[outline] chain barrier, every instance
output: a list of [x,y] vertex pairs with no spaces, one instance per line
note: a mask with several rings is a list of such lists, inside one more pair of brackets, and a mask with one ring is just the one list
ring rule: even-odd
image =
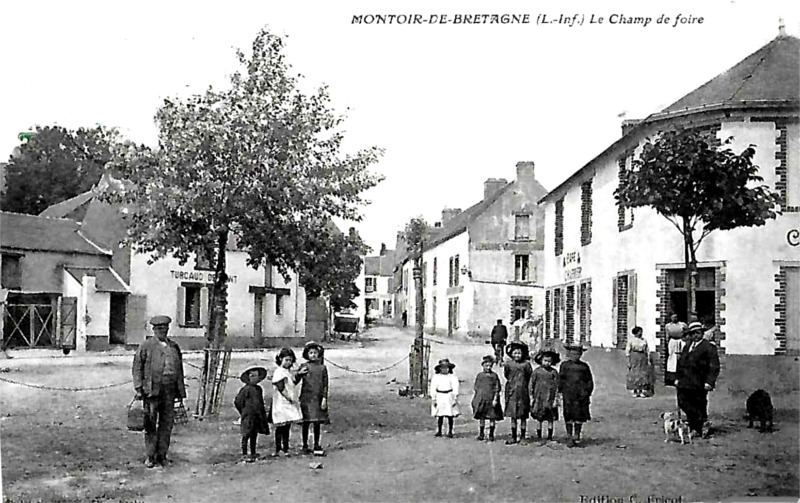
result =
[[16,381],[0,377],[0,381],[21,386],[38,389],[53,391],[69,391],[73,392],[92,391],[96,391],[132,384],[132,380],[100,386],[80,388],[76,387],[61,387],[32,384]]
[[327,358],[325,358],[325,362],[330,364],[335,367],[345,371],[360,374],[375,374],[387,371],[397,366],[408,359],[409,357],[407,354],[405,357],[389,366],[382,368],[374,370],[367,370],[369,371],[353,369],[347,366],[339,365]]

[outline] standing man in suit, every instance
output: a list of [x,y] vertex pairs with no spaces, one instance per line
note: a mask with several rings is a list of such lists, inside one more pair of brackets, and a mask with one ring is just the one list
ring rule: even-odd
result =
[[186,398],[181,352],[179,346],[167,337],[171,320],[168,316],[154,316],[150,321],[155,337],[150,337],[141,344],[134,356],[132,372],[136,397],[144,400],[145,422],[145,440],[146,454],[145,467],[150,468],[168,463],[167,457],[174,420],[174,402],[176,398]]
[[714,389],[720,368],[718,353],[716,346],[703,338],[705,329],[701,323],[692,321],[687,328],[687,341],[678,359],[675,384],[677,391],[678,406],[686,415],[689,427],[697,437],[701,437],[704,422],[707,417],[707,398],[708,392]]
[[503,364],[503,358],[504,350],[508,336],[507,326],[503,325],[502,319],[498,319],[496,324],[492,329],[490,337],[491,337],[491,343],[495,352],[496,360],[500,366]]

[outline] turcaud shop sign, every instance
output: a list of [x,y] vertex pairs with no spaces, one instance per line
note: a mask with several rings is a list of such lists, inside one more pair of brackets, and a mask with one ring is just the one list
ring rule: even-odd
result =
[[[185,271],[171,270],[170,272],[173,279],[203,283],[213,283],[215,278],[215,273],[207,271]],[[228,276],[228,283],[235,283],[237,279],[237,276]]]
[[791,229],[787,232],[786,237],[787,243],[791,246],[800,246],[800,229]]

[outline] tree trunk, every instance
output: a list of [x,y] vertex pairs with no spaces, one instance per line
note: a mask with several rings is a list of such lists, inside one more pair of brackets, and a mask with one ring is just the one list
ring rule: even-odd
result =
[[[229,232],[223,231],[218,235],[214,282],[209,297],[209,310],[206,347],[213,349],[220,348],[226,337],[227,289],[226,258],[226,246]],[[216,388],[219,384],[215,379],[219,363],[219,351],[209,351],[204,361],[204,366],[202,374],[203,383],[200,388],[199,393],[197,412],[201,417],[209,414],[213,409],[212,397],[216,396],[218,392]]]
[[697,320],[696,292],[697,280],[697,269],[696,256],[694,252],[693,234],[687,217],[683,217],[684,250],[685,266],[684,283],[687,293],[687,322],[690,323]]
[[425,379],[423,375],[424,369],[424,316],[422,276],[420,264],[421,256],[415,262],[413,270],[413,278],[415,282],[415,296],[416,300],[415,311],[415,336],[413,353],[415,361],[411,363],[413,381],[412,385],[416,393],[424,396],[426,392],[424,388]]
[[423,290],[421,268],[419,264],[420,258],[415,263],[413,271],[413,276],[415,283],[415,296],[416,300],[415,310],[416,328],[415,333],[416,339],[422,341],[424,337],[423,333],[424,327],[424,309]]

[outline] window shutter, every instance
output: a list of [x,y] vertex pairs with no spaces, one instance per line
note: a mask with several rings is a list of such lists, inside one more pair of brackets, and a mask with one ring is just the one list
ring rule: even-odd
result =
[[628,321],[627,325],[628,331],[627,333],[631,333],[632,329],[636,326],[637,314],[636,310],[637,298],[637,278],[636,273],[630,273],[628,279]]
[[617,282],[617,278],[615,275],[612,279],[612,345],[617,346],[618,318],[618,295],[617,290],[618,286]]
[[208,326],[209,320],[209,287],[202,287],[200,290],[200,322],[202,326]]
[[177,293],[177,309],[176,318],[179,326],[185,326],[186,321],[185,317],[186,309],[186,288],[179,285]]

